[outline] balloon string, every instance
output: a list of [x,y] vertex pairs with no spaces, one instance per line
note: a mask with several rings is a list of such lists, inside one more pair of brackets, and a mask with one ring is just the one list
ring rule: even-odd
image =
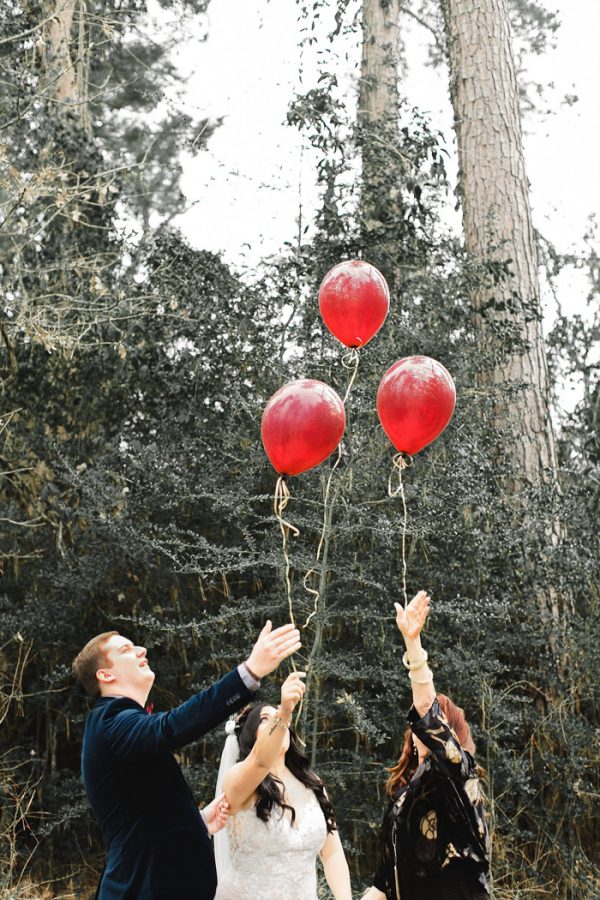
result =
[[351,348],[342,358],[342,364],[346,369],[353,370],[343,400],[344,406],[348,398],[356,377],[360,360],[359,353],[357,348]]
[[[413,462],[412,457],[400,451],[393,459],[393,469],[389,476],[388,483],[388,495],[391,497],[401,496],[403,507],[402,551],[404,609],[408,605],[407,593],[407,570],[406,547],[407,525],[408,516],[406,500],[403,481],[403,470],[412,466]],[[398,482],[397,487],[393,488],[392,481],[395,473],[397,473]]]
[[[319,564],[327,531],[328,517],[328,503],[331,485],[333,476],[342,458],[342,446],[340,441],[337,450],[337,457],[328,477],[324,494],[323,524],[316,555],[316,566]],[[343,398],[343,404],[345,405],[357,375],[360,358],[357,348],[352,348],[342,359],[343,368],[351,369],[352,373]],[[316,569],[312,568],[305,574],[303,583],[306,591],[312,595],[314,599],[312,610],[303,626],[304,630],[317,613],[320,596],[320,591],[309,587],[307,583],[308,579],[316,573]]]
[[279,476],[276,485],[274,499],[274,509],[275,515],[278,520],[282,536],[282,540],[284,561],[284,580],[287,594],[290,622],[295,626],[295,620],[293,611],[290,575],[290,566],[289,557],[287,551],[287,544],[288,532],[291,531],[297,538],[300,533],[298,529],[283,518],[283,513],[290,499],[290,493],[283,476]]

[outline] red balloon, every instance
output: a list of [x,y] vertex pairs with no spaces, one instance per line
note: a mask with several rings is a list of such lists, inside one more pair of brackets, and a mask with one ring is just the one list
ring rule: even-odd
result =
[[296,475],[316,466],[328,457],[338,446],[345,428],[345,410],[341,399],[332,388],[320,381],[307,379],[290,382],[278,390],[267,403],[262,418],[261,432],[264,448],[273,466],[280,475]]
[[324,323],[333,335],[345,346],[353,348],[364,346],[377,332],[383,324],[387,316],[389,308],[389,288],[383,275],[372,264],[359,260],[350,260],[337,265],[329,271],[322,281],[319,291],[319,307]]
[[377,408],[380,421],[386,433],[397,450],[412,455],[418,452],[438,437],[450,421],[455,407],[456,391],[453,379],[444,366],[435,360],[425,356],[413,356],[399,360],[388,369],[380,383],[377,396]]

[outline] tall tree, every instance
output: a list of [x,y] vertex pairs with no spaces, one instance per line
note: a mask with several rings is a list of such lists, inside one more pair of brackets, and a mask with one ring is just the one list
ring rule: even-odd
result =
[[362,46],[359,109],[359,116],[372,122],[395,121],[399,100],[398,85],[400,0],[364,0],[362,7]]
[[519,473],[512,480],[512,491],[518,491],[523,480],[533,485],[556,480],[557,457],[549,407],[548,368],[542,330],[538,266],[524,158],[516,73],[511,44],[508,0],[444,0],[448,37],[450,86],[459,156],[459,185],[462,202],[465,245],[474,260],[489,272],[487,284],[472,294],[480,340],[491,365],[481,376],[484,383],[510,390],[495,393],[493,416],[500,436],[498,462]]
[[[398,89],[400,0],[364,0],[362,7],[362,49],[357,121],[361,153],[362,175],[361,217],[364,230],[374,232],[381,231],[383,222],[387,219],[395,205],[398,189],[389,178],[388,168],[391,163],[399,171],[400,158],[397,154],[397,143],[399,96]],[[393,248],[388,248],[389,256],[393,255]],[[389,189],[382,191],[382,185],[387,185]]]

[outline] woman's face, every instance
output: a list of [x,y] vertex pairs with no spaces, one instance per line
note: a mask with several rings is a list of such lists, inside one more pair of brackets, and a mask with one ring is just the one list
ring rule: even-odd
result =
[[[276,714],[276,709],[271,706],[266,706],[261,710],[259,724],[257,731],[257,738],[263,729],[269,729],[273,727],[273,718]],[[282,753],[285,754],[289,748],[290,744],[290,733],[288,728],[286,728],[282,748]],[[278,725],[277,728],[282,727]]]

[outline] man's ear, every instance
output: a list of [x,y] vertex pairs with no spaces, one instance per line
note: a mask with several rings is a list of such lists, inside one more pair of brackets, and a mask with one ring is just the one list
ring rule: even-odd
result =
[[102,684],[108,684],[113,682],[116,680],[116,676],[109,670],[105,669],[99,669],[96,673],[96,677],[98,681]]

